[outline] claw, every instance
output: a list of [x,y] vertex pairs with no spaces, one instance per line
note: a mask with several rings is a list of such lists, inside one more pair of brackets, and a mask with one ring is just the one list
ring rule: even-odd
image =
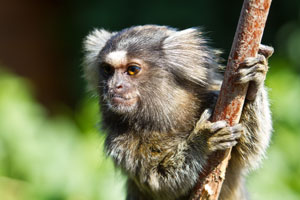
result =
[[257,64],[267,64],[267,61],[264,55],[259,55],[261,54],[257,55],[256,57],[251,57],[245,58],[245,60],[239,65],[239,69],[247,67],[247,68],[253,66]]
[[237,141],[229,141],[231,142],[226,142],[220,143],[213,145],[210,146],[209,150],[211,151],[224,150],[234,146],[237,144]]
[[212,115],[212,110],[210,109],[205,109],[200,118],[198,122],[196,123],[202,123],[208,120],[209,120],[209,119]]
[[211,123],[208,121],[212,115],[212,110],[210,109],[205,109],[200,118],[197,122],[195,127],[194,128],[193,132],[191,133],[196,134],[200,131],[200,130],[204,128],[203,125],[207,123]]
[[236,133],[237,132],[241,132],[242,129],[243,131],[243,126],[241,124],[237,124],[237,125],[230,127],[232,131],[232,132]]
[[260,44],[258,54],[260,54],[264,56],[265,56],[266,60],[267,59],[272,56],[272,55],[274,52],[274,48],[270,46]]
[[208,147],[210,151],[220,150],[224,150],[237,144],[237,141],[241,136],[244,131],[243,126],[240,124],[237,125],[232,127],[226,127],[216,131],[208,140]]
[[226,121],[221,120],[223,121],[218,121],[212,124],[211,129],[214,133],[215,132],[221,129],[226,127],[227,124]]

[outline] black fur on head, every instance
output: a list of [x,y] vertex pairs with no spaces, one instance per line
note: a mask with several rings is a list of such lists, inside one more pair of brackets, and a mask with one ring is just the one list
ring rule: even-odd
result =
[[[196,28],[192,28],[180,31],[164,26],[147,25],[145,26],[137,26],[126,29],[116,33],[111,33],[104,30],[95,30],[89,34],[84,42],[85,56],[84,70],[86,78],[88,82],[88,88],[100,94],[100,100],[102,111],[104,126],[110,129],[114,129],[116,119],[120,126],[124,126],[124,129],[132,129],[138,131],[146,130],[159,131],[164,131],[172,129],[182,124],[189,124],[193,125],[194,120],[190,120],[192,115],[196,120],[201,109],[200,104],[203,95],[206,95],[211,86],[215,84],[216,77],[218,77],[217,69],[218,65],[216,55],[207,44],[203,38],[200,31]],[[127,110],[113,109],[107,101],[107,89],[110,80],[101,75],[99,67],[108,54],[117,51],[122,51],[126,52],[126,57],[130,59],[138,59],[143,61],[148,67],[147,72],[141,77],[130,82],[132,88],[137,91],[139,99],[136,105]],[[184,120],[188,118],[190,122]]]

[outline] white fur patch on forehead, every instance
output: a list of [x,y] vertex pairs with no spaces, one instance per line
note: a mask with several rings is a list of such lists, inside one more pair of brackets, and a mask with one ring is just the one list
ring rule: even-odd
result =
[[127,51],[123,51],[123,50],[121,51],[115,51],[111,52],[104,58],[106,62],[113,66],[117,68],[118,67],[121,65],[123,65],[127,63]]

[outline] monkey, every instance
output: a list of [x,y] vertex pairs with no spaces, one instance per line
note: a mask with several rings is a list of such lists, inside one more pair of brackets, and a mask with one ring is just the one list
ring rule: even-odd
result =
[[111,157],[115,164],[127,177],[127,193],[126,200],[187,200],[196,183],[199,175],[204,168],[210,155],[214,152],[232,147],[231,156],[219,200],[241,200],[249,198],[244,185],[246,173],[257,167],[264,156],[269,143],[272,131],[272,124],[268,98],[264,83],[266,73],[268,69],[267,60],[274,50],[270,47],[261,46],[260,54],[256,57],[246,58],[237,71],[235,77],[236,84],[250,84],[248,93],[241,116],[239,124],[229,127],[225,121],[209,122],[218,97],[223,77],[220,68],[221,57],[219,51],[210,46],[207,39],[199,28],[191,28],[180,30],[168,26],[152,25],[141,25],[124,29],[118,32],[110,32],[103,29],[95,29],[84,39],[84,76],[87,81],[88,89],[98,96],[101,112],[101,123],[106,136],[105,143],[106,154]]

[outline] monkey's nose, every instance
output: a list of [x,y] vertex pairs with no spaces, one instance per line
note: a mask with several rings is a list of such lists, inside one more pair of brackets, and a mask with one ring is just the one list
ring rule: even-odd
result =
[[118,85],[117,84],[116,89],[122,89],[124,87],[122,85]]
[[123,85],[121,84],[117,84],[114,89],[114,92],[118,93],[122,93],[124,89]]

